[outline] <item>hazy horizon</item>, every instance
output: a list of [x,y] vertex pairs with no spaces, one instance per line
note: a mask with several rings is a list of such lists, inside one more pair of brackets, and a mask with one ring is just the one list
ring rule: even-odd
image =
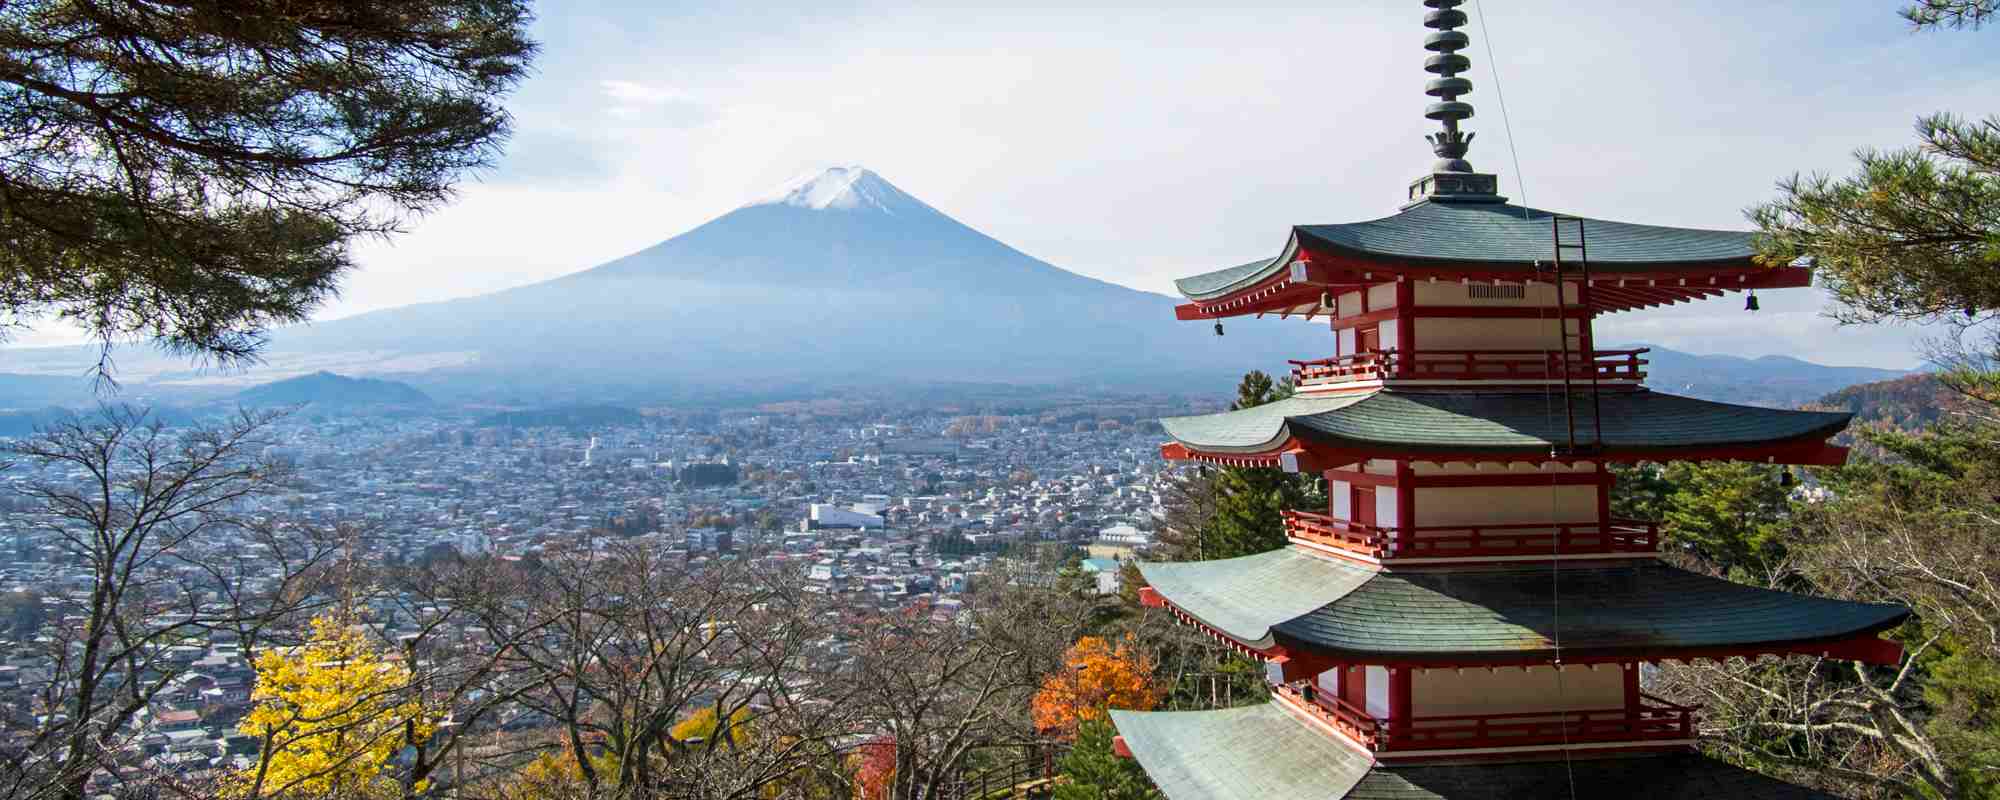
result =
[[[1389,0],[1323,6],[1174,4],[1139,16],[1119,6],[1027,5],[916,8],[858,0],[793,8],[545,3],[534,31],[546,47],[535,76],[511,102],[518,132],[497,169],[465,185],[457,202],[392,240],[358,245],[359,268],[317,320],[488,293],[584,271],[692,229],[819,165],[861,164],[959,221],[1072,273],[1167,295],[1173,278],[1270,255],[1293,224],[1370,219],[1395,212],[1404,184],[1426,166],[1421,9]],[[1907,146],[1916,116],[1940,110],[1980,113],[1970,99],[2000,94],[2000,59],[1975,36],[1910,33],[1888,5],[1861,0],[1745,7],[1717,2],[1580,10],[1545,0],[1498,7],[1473,16],[1475,165],[1499,175],[1514,201],[1586,216],[1654,224],[1745,229],[1742,209],[1772,197],[1772,182],[1795,171],[1848,173],[1855,148]],[[1606,318],[1601,340],[1643,341],[1694,353],[1785,354],[1820,363],[1905,368],[1916,364],[1916,330],[1838,327],[1822,316],[1816,291],[1767,292],[1761,313],[1743,313],[1740,298]],[[1522,164],[1513,166],[1488,53],[1497,55]],[[49,327],[15,336],[10,347],[77,343],[74,333]]]

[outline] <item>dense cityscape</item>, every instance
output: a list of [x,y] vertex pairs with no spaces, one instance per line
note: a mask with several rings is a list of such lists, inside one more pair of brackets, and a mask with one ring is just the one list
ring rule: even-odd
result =
[[[952,609],[972,579],[1002,560],[1080,572],[1104,594],[1118,591],[1118,563],[1147,548],[1157,523],[1169,467],[1157,457],[1159,430],[1133,407],[1119,417],[1061,410],[1010,416],[901,413],[831,404],[788,404],[754,409],[647,414],[602,407],[515,414],[321,414],[308,407],[281,415],[260,433],[257,457],[292,467],[288,491],[243,499],[237,512],[299,525],[367,531],[355,544],[370,561],[411,565],[441,558],[531,560],[551,551],[600,552],[617,544],[646,546],[697,566],[712,559],[761,561],[802,575],[808,587],[857,610]],[[258,743],[236,729],[250,705],[255,670],[233,635],[181,639],[165,660],[180,671],[137,719],[126,763],[181,774],[243,769],[254,763]],[[17,714],[30,715],[51,675],[43,625],[62,625],[60,609],[87,605],[95,575],[59,534],[71,521],[33,513],[24,495],[10,493],[0,525],[10,638],[0,641],[0,700]],[[21,464],[0,477],[7,487],[89,481],[87,473]],[[220,536],[188,543],[196,560],[256,545]],[[33,716],[19,716],[8,727],[19,737],[35,726]],[[396,637],[398,621],[388,614],[381,632]],[[180,562],[160,562],[155,569],[191,571]]]

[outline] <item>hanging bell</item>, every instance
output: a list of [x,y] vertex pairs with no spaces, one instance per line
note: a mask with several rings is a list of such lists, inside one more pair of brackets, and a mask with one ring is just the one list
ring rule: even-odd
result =
[[1759,301],[1753,290],[1748,296],[1745,307],[1746,311],[1754,312],[1760,310]]
[[1329,292],[1322,292],[1319,299],[1319,306],[1331,314],[1336,310],[1333,295]]
[[1224,328],[1223,323],[1217,322],[1214,327],[1215,335],[1219,337],[1224,336]]

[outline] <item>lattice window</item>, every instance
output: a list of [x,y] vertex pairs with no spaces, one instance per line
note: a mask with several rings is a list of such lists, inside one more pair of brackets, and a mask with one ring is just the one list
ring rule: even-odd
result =
[[1471,284],[1467,286],[1469,298],[1475,300],[1517,300],[1525,298],[1525,286],[1520,284],[1503,284],[1499,285],[1479,284]]

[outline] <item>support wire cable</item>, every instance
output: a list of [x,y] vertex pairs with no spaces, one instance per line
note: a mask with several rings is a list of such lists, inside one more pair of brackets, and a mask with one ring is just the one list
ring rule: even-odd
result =
[[[1563,675],[1561,635],[1561,528],[1553,528],[1551,548],[1552,618],[1551,642],[1554,653],[1554,674],[1557,692],[1559,723],[1563,740],[1563,760],[1570,799],[1578,798],[1570,747],[1569,722],[1570,718]],[[1525,179],[1498,68],[1498,61],[1493,44],[1494,32],[1486,20],[1483,0],[1473,0],[1488,57],[1489,71],[1493,78],[1496,100],[1500,108],[1517,186],[1520,190],[1523,221],[1531,221],[1531,215]],[[1561,343],[1567,351],[1568,326],[1564,311],[1565,299],[1564,278],[1560,270],[1559,223],[1552,220],[1552,229],[1556,231],[1556,272],[1553,283],[1557,325]],[[1559,475],[1552,473],[1550,489],[1551,524],[1555,524],[1558,511]],[[1544,380],[1545,419],[1552,426],[1554,422],[1553,384]],[[1544,363],[1551,363],[1546,344],[1543,349]],[[1561,364],[1567,381],[1568,363]],[[1565,396],[1565,404],[1572,402],[1573,398]],[[1600,526],[1607,521],[1599,519]]]

